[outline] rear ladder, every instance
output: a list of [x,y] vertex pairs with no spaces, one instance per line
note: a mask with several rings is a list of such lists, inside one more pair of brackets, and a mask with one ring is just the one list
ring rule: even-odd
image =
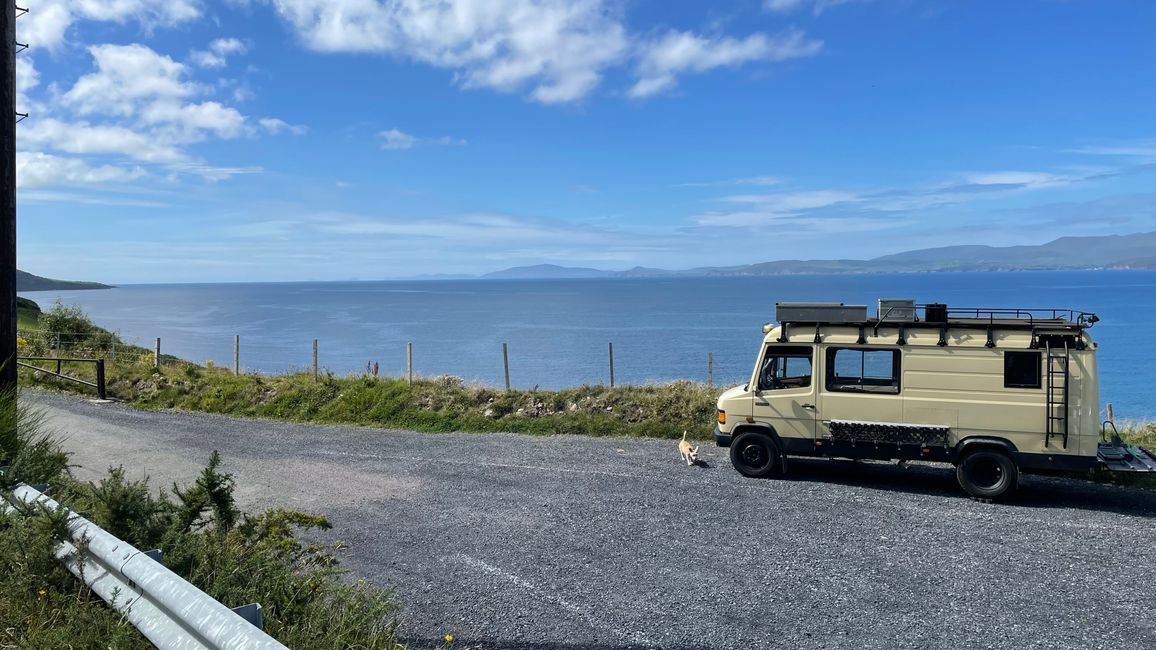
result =
[[1050,340],[1046,344],[1046,373],[1047,377],[1046,390],[1046,432],[1045,447],[1049,445],[1053,436],[1062,436],[1062,446],[1066,449],[1069,432],[1068,406],[1069,396],[1068,390],[1069,376],[1069,343],[1065,340],[1062,348],[1054,347]]

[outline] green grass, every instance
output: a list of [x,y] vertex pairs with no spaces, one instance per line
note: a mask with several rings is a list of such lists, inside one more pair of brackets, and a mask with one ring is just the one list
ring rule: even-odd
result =
[[[316,382],[310,374],[236,376],[226,369],[191,366],[163,366],[158,372],[147,364],[112,364],[107,371],[110,395],[145,409],[178,409],[244,417],[257,417],[302,422],[358,425],[432,432],[509,432],[531,434],[570,434],[678,438],[684,429],[700,440],[710,436],[713,426],[718,389],[690,382],[624,387],[585,386],[557,391],[500,390],[468,385],[453,377],[416,379],[412,386],[399,379],[322,375]],[[85,374],[92,371],[79,365],[74,371]]]

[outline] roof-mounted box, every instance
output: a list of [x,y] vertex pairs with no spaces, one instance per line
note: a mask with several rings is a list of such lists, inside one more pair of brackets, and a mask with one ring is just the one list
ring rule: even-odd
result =
[[885,322],[914,322],[916,319],[916,304],[914,299],[879,299],[878,304],[878,320]]
[[788,322],[821,323],[860,323],[867,321],[867,307],[863,305],[846,305],[842,303],[776,303],[776,320],[780,323]]

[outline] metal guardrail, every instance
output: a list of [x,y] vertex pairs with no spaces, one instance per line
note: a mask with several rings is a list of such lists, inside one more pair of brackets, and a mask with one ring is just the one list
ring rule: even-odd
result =
[[[105,359],[71,358],[47,357],[17,357],[17,365],[90,387],[95,388],[101,401],[107,399],[107,394],[105,374]],[[93,363],[95,367],[95,375],[96,381],[92,382],[62,373],[62,364],[67,362],[72,363]],[[56,362],[56,372],[27,362]]]
[[[67,569],[84,582],[111,607],[124,615],[149,641],[162,650],[288,650],[285,646],[260,629],[260,606],[247,605],[234,611],[209,596],[159,563],[152,552],[145,553],[110,534],[75,512],[68,514],[69,539],[61,542],[55,556]],[[15,501],[31,506],[42,506],[54,512],[63,507],[32,486],[20,485],[12,492]],[[0,498],[0,508],[12,513],[17,510]]]

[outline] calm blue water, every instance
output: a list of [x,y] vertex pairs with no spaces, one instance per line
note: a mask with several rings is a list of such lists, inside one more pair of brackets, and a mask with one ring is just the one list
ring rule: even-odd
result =
[[614,341],[616,382],[637,383],[684,378],[706,381],[708,351],[714,353],[716,384],[737,383],[748,378],[764,322],[772,320],[776,301],[827,301],[874,305],[878,297],[902,297],[957,306],[1073,308],[1096,312],[1103,319],[1091,332],[1100,343],[1101,400],[1114,403],[1120,418],[1156,418],[1156,292],[1156,271],[969,273],[598,280],[382,282],[185,285],[138,285],[103,291],[33,292],[22,294],[47,306],[57,299],[82,306],[99,324],[119,332],[126,340],[147,346],[159,335],[165,352],[194,361],[231,365],[233,334],[241,335],[241,363],[246,370],[273,373],[310,365],[312,338],[320,339],[321,366],[340,374],[364,371],[367,361],[379,362],[383,373],[401,375],[405,368],[405,342],[413,341],[416,372],[426,375],[451,374],[491,385],[502,384],[501,343],[509,343],[511,381],[515,386],[551,388],[608,381],[607,342]]

